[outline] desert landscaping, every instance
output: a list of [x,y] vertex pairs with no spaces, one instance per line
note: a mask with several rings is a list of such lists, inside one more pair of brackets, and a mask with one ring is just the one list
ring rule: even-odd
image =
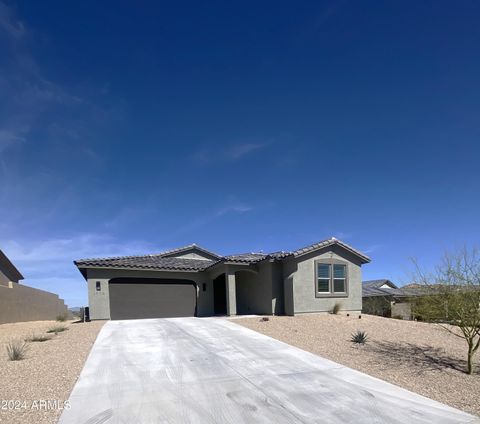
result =
[[[326,314],[306,314],[293,317],[284,316],[258,317],[235,319],[234,322],[279,340],[316,354],[433,399],[476,415],[480,415],[480,368],[478,355],[476,359],[477,368],[473,375],[466,375],[466,345],[465,341],[449,333],[438,325],[419,322],[398,320],[367,315],[353,316]],[[368,339],[364,345],[356,345],[350,341],[351,337],[358,330],[366,332]]]
[[[45,321],[36,321],[0,325],[0,390],[2,403],[0,407],[0,423],[7,423],[11,424],[31,422],[40,423],[56,423],[63,410],[49,407],[40,401],[50,401],[50,407],[56,403],[61,406],[68,399],[71,391],[82,369],[89,352],[104,322],[100,321],[85,323]],[[26,339],[41,339],[45,337],[50,338],[44,341],[31,341],[27,343],[24,359],[16,361],[9,360],[6,347],[14,341],[21,343]],[[66,327],[66,331],[46,333],[56,327]],[[11,408],[14,404],[6,401],[21,401],[15,405],[18,409]]]

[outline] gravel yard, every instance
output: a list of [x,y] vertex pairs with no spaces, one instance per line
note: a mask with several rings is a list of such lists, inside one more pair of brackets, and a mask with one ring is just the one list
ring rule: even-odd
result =
[[[463,372],[466,366],[466,342],[436,325],[418,322],[404,321],[365,315],[360,319],[356,316],[312,314],[289,317],[281,316],[269,317],[269,321],[263,321],[258,317],[233,320],[238,324],[363,372],[473,414],[480,415],[480,367],[477,354],[477,364],[476,374],[469,376]],[[351,334],[358,330],[366,331],[368,338],[367,344],[363,346],[354,346],[350,341]]]
[[[54,405],[54,400],[62,404],[67,400],[74,385],[82,369],[88,354],[104,322],[76,323],[71,322],[59,323],[52,321],[37,321],[0,325],[0,423],[56,423],[62,411],[57,409],[44,410]],[[29,343],[25,359],[20,361],[9,361],[6,350],[7,343],[14,339],[22,340],[32,335],[45,335],[47,330],[55,325],[66,325],[70,330],[53,335],[49,341]],[[17,401],[18,410],[12,410],[13,403],[5,404],[8,400]],[[40,403],[41,400],[50,400],[50,406]]]

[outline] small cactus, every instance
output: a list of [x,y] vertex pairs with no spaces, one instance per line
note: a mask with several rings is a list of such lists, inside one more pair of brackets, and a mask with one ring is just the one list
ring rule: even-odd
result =
[[351,338],[351,342],[357,344],[365,344],[367,341],[367,337],[366,332],[358,330],[357,331],[357,332],[352,334]]

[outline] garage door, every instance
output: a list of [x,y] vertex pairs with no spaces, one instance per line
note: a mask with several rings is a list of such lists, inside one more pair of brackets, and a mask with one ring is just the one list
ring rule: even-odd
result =
[[109,285],[110,304],[111,320],[130,319],[161,318],[195,316],[196,304],[196,288],[193,282],[185,280],[158,280],[140,279],[136,280],[119,278],[112,280]]

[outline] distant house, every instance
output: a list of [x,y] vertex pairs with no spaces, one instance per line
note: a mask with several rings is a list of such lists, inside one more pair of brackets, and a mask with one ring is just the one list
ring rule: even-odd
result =
[[56,294],[29,287],[18,283],[25,278],[6,255],[0,249],[0,324],[25,321],[46,320],[54,320],[58,315],[63,314],[69,315],[67,308],[63,300],[59,298]]
[[420,287],[407,286],[400,288],[390,280],[386,279],[381,279],[377,280],[362,281],[362,290],[363,312],[368,314],[406,319],[408,320],[412,319],[412,309],[409,300],[410,298],[424,294]]
[[194,244],[164,252],[147,255],[77,260],[75,264],[87,281],[91,319],[122,319],[249,314],[284,314],[291,315],[310,312],[330,312],[337,303],[343,312],[359,313],[362,308],[361,266],[371,260],[367,256],[337,239],[332,238],[292,251],[246,253],[222,256]]

